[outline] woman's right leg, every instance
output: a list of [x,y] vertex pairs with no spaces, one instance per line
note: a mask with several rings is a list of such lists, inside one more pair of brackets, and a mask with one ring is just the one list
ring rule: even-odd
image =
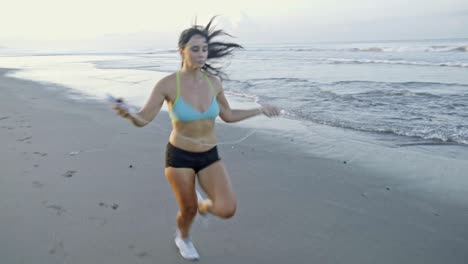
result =
[[189,236],[190,227],[194,218],[197,214],[198,206],[196,194],[195,189],[195,173],[192,169],[184,168],[179,168],[167,167],[165,170],[165,174],[168,181],[174,193],[176,200],[178,204],[179,210],[176,221],[181,237],[185,238]]

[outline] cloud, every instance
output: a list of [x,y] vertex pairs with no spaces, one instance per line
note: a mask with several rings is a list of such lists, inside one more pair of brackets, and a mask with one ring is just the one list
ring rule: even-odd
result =
[[[169,2],[163,6],[153,0],[117,1],[106,0],[98,1],[84,0],[71,5],[59,0],[45,0],[33,3],[26,11],[23,7],[27,0],[17,0],[8,6],[11,12],[4,12],[0,18],[0,45],[9,47],[22,46],[66,47],[96,45],[100,47],[129,46],[174,46],[181,31],[193,24],[195,16],[200,24],[206,24],[213,15],[220,15],[216,20],[218,27],[237,37],[236,41],[243,43],[275,43],[347,40],[345,41],[414,38],[468,37],[468,2],[464,0],[431,0],[429,5],[428,0],[349,0],[345,1],[305,0],[290,0],[281,2],[241,0],[220,5],[217,0],[205,0],[185,2]],[[16,16],[19,11],[23,16]]]

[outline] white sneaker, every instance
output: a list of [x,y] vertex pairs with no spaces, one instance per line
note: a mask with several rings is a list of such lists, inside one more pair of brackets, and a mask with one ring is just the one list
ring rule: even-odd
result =
[[189,260],[198,260],[200,257],[191,240],[189,237],[185,238],[181,238],[179,233],[177,232],[175,239],[175,243],[179,250],[179,252],[184,259]]

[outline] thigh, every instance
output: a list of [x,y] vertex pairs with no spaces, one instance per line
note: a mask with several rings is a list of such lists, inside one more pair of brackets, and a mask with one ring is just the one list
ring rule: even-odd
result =
[[232,187],[229,176],[222,161],[218,161],[198,172],[198,179],[200,185],[207,194],[209,198],[213,200],[213,202],[228,202],[235,203],[235,196],[233,192]]
[[193,206],[197,207],[197,200],[195,190],[195,172],[191,169],[184,168],[180,168],[166,167],[165,172],[166,177],[173,191],[178,204],[180,209]]

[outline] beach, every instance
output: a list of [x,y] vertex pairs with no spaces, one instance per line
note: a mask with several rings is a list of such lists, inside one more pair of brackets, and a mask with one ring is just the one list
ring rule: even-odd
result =
[[[114,114],[109,105],[94,101],[77,101],[64,96],[66,89],[48,89],[45,84],[3,76],[7,70],[0,70],[0,141],[1,145],[0,210],[0,254],[2,263],[184,263],[173,242],[177,205],[164,175],[164,152],[170,129],[168,114],[164,111],[146,128],[137,128]],[[258,131],[240,143],[219,145],[220,154],[229,172],[238,201],[238,208],[235,217],[226,221],[213,218],[195,220],[192,231],[193,240],[201,256],[201,263],[463,263],[468,259],[468,204],[462,200],[443,199],[440,193],[409,187],[403,177],[388,177],[390,167],[364,166],[363,158],[354,160],[325,158],[302,151],[289,141],[280,141],[274,134]],[[217,125],[218,134],[244,135],[248,128],[227,126],[221,123]],[[384,152],[379,154],[382,161],[387,157]],[[453,173],[461,178],[461,171]]]

